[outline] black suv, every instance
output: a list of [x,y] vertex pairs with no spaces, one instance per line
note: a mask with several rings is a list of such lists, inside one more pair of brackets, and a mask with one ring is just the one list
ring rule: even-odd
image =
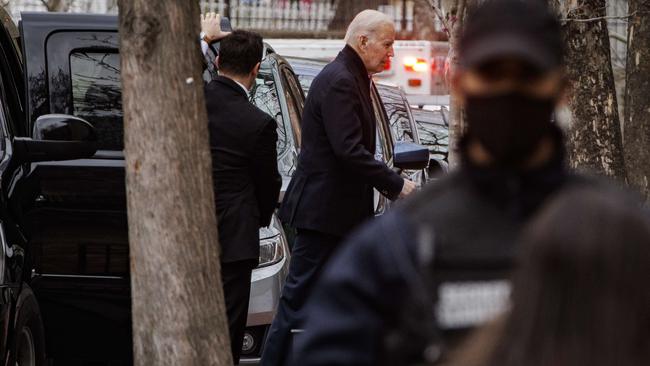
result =
[[[45,337],[40,304],[36,300],[36,282],[31,274],[35,260],[34,249],[29,246],[30,240],[42,238],[38,230],[44,222],[34,221],[35,214],[44,200],[43,192],[55,192],[66,188],[40,174],[39,162],[86,158],[95,154],[97,147],[97,137],[94,129],[88,122],[72,116],[68,111],[49,107],[49,103],[54,101],[42,93],[27,93],[26,89],[31,91],[38,89],[56,94],[57,90],[46,83],[45,70],[40,66],[39,78],[27,77],[24,60],[32,60],[24,53],[20,52],[17,29],[6,12],[0,8],[0,101],[0,307],[2,327],[0,334],[0,357],[4,365],[45,365]],[[71,233],[83,232],[83,228],[76,228]],[[39,112],[35,112],[35,106],[39,106]],[[50,75],[54,81],[57,75]]]
[[[118,26],[116,16],[42,13],[23,13],[19,29],[20,52],[14,51],[20,72],[12,72],[19,86],[23,79],[27,89],[15,93],[16,99],[24,100],[25,110],[18,125],[31,132],[36,120],[52,114],[68,115],[59,119],[83,118],[96,136],[93,146],[97,151],[86,156],[70,155],[71,160],[33,164],[25,179],[29,184],[31,195],[23,197],[25,223],[28,227],[30,256],[33,260],[30,282],[42,311],[48,357],[58,365],[91,364],[128,365],[132,359],[128,232],[124,175],[123,132]],[[279,167],[287,182],[292,172],[300,136],[294,136],[293,129],[299,122],[304,98],[296,77],[284,60],[267,47],[252,101],[278,120],[279,144]],[[253,360],[259,355],[266,330],[272,319],[287,270],[289,250],[281,226],[274,220],[274,226],[260,231],[262,254],[259,268],[254,270],[247,330],[242,361]]]

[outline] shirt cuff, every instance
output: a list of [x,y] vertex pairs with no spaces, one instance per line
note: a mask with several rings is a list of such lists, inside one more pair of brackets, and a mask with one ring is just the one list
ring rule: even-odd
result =
[[201,49],[204,56],[207,54],[208,48],[209,46],[207,42],[203,40],[200,41],[201,47]]

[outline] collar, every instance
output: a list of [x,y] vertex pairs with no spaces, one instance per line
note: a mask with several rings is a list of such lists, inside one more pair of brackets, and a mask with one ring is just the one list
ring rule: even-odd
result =
[[250,93],[245,87],[245,86],[238,82],[230,78],[225,76],[220,75],[215,78],[215,81],[217,81],[227,85],[233,89],[238,93],[241,94],[247,98],[249,98],[249,93]]
[[244,85],[237,81],[233,79],[234,82],[240,86],[247,95],[249,94],[249,91]]
[[346,44],[345,48],[338,55],[346,60],[347,60],[349,65],[352,66],[352,70],[356,76],[360,78],[365,81],[370,82],[371,78],[361,58],[355,50],[350,46]]

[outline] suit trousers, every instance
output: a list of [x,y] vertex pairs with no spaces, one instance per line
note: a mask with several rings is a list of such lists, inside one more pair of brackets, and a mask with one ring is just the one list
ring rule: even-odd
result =
[[244,333],[246,325],[250,295],[252,270],[257,266],[259,260],[243,260],[227,263],[221,263],[221,270],[222,280],[231,344],[231,348],[234,364],[238,364],[242,348]]
[[298,229],[295,241],[292,250],[289,271],[282,293],[274,320],[269,331],[261,359],[260,366],[281,366],[288,363],[292,349],[292,329],[300,329],[304,317],[303,307],[314,285],[324,266],[335,250],[342,239],[341,237],[331,235],[315,231]]

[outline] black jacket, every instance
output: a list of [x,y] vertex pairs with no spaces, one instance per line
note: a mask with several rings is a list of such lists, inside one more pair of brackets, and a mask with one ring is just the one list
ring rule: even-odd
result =
[[373,187],[391,199],[397,198],[402,188],[403,179],[382,162],[375,160],[376,120],[370,96],[370,79],[361,59],[352,48],[346,46],[333,62],[327,65],[313,81],[305,106],[302,121],[302,144],[297,168],[287,189],[280,212],[280,218],[286,223],[296,228],[313,230],[333,235],[343,236],[359,223],[373,215]]
[[268,226],[278,201],[281,179],[278,172],[276,146],[277,136],[275,120],[252,104],[243,89],[234,81],[225,77],[218,77],[206,86],[205,95],[208,115],[216,209],[218,218],[219,241],[222,249],[220,259],[224,262],[259,258],[259,227]]

